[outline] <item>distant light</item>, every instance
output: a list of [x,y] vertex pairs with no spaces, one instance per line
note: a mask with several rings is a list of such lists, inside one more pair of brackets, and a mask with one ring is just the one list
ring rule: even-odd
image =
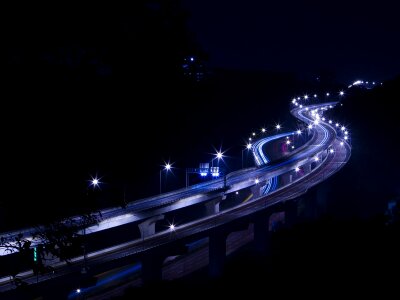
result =
[[332,124],[332,120],[329,120],[329,124]]
[[239,193],[237,190],[235,194],[238,195]]
[[344,144],[344,142],[340,142],[340,145],[343,146]]
[[296,131],[299,136],[301,134],[301,130],[300,129]]
[[330,150],[330,153],[334,153],[334,149],[332,147]]
[[305,94],[304,99],[308,99],[308,95],[306,95]]
[[200,172],[200,176],[204,177],[207,176],[208,173],[206,172]]
[[319,161],[319,157],[317,155],[314,159],[315,161]]
[[344,134],[347,135],[348,135],[348,131],[345,131]]
[[300,100],[302,98],[298,97],[297,100]]
[[168,162],[165,166],[165,168],[167,171],[171,169],[171,164],[169,163]]
[[253,132],[252,135],[255,136],[256,134],[257,133]]
[[370,82],[366,81],[366,85],[367,84]]
[[308,128],[308,129],[312,129],[313,128],[311,123],[310,125],[309,123]]
[[297,166],[295,169],[295,172],[299,172],[300,170],[299,166],[298,168]]
[[76,293],[81,293],[81,289],[77,288],[79,289],[76,289]]
[[318,125],[319,123],[318,119],[317,121],[316,119],[314,122],[315,125]]
[[371,83],[374,85],[375,85],[375,82]]
[[341,125],[338,123],[336,123],[335,126],[338,127]]
[[306,107],[306,111],[310,110],[308,109],[310,108]]
[[317,96],[317,94],[314,94],[314,98],[318,97]]
[[249,137],[249,141],[253,140],[251,139],[253,138]]
[[252,145],[251,143],[248,143],[246,146],[247,149],[251,149]]
[[353,85],[357,85],[362,84],[362,81],[360,80],[356,80],[358,81],[353,82]]
[[340,96],[343,96],[345,94],[343,93],[345,92],[341,91],[339,92]]
[[290,145],[291,141],[290,143],[290,140],[287,140],[286,143],[288,145]]
[[267,131],[265,130],[267,129],[263,128],[260,130],[264,133]]
[[255,179],[255,183],[258,184],[259,183],[259,179],[257,179],[259,178]]
[[302,106],[304,105],[300,105],[300,108],[304,107]]
[[286,136],[286,139],[289,139],[289,136]]
[[327,93],[326,92],[326,96],[329,96],[331,94]]
[[220,173],[218,172],[213,172],[212,175],[214,177],[219,177]]
[[174,230],[175,229],[175,225],[174,224],[170,224],[169,227],[170,230]]
[[329,105],[329,108],[333,108],[333,106],[331,105]]
[[279,125],[278,123],[276,126],[276,130],[277,128],[279,130],[281,127],[280,123]]
[[346,141],[348,138],[347,134],[344,138]]
[[93,189],[97,188],[95,187],[100,187],[100,183],[101,183],[99,179],[98,177],[97,179],[97,175],[96,177],[92,177],[92,179],[90,181],[90,186],[93,186]]
[[322,120],[325,121],[325,117],[323,117]]
[[296,146],[292,145],[291,148],[294,149],[295,147]]
[[222,152],[217,152],[216,157],[219,159],[221,159],[223,156]]
[[346,128],[343,126],[341,128],[342,131],[345,131]]
[[193,63],[194,59],[193,57],[192,57],[190,57],[190,61],[192,61]]
[[296,99],[293,99],[292,102],[294,105],[296,103]]

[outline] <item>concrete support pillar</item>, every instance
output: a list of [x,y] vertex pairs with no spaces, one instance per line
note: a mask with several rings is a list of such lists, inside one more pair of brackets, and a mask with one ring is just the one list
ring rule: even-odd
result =
[[164,259],[164,256],[158,255],[153,253],[149,253],[141,259],[141,272],[143,284],[147,286],[149,285],[153,285],[158,283],[161,282],[162,278],[162,267]]
[[286,173],[285,173],[281,175],[281,181],[283,185],[287,185],[291,183],[293,180],[293,172],[291,171]]
[[209,240],[209,276],[212,278],[216,278],[220,277],[223,273],[224,266],[226,253],[226,234],[218,231],[215,231],[210,233]]
[[148,219],[138,225],[140,230],[141,236],[142,239],[155,234],[155,224],[158,220],[162,220],[164,219],[164,215],[157,215],[159,216],[155,216]]
[[206,211],[206,215],[208,216],[219,213],[220,209],[220,203],[221,201],[226,199],[226,195],[223,195],[223,196],[213,199],[212,200],[205,203]]
[[311,172],[312,168],[312,163],[310,162],[308,163],[303,166],[304,172],[304,174],[307,174]]

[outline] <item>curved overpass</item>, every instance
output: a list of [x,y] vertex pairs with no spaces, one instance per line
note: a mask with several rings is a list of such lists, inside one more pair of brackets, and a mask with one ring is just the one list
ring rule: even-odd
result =
[[[346,141],[339,138],[334,127],[329,124],[315,117],[315,111],[321,111],[321,115],[328,107],[332,107],[337,103],[332,102],[295,108],[291,112],[294,116],[312,127],[312,137],[305,144],[288,156],[274,162],[269,162],[263,151],[263,146],[288,135],[287,133],[265,138],[255,142],[252,148],[258,167],[245,169],[228,174],[225,178],[199,184],[175,191],[137,201],[128,205],[126,209],[116,208],[109,209],[102,212],[104,220],[98,225],[87,228],[87,233],[98,232],[129,223],[137,223],[139,227],[149,221],[154,225],[152,230],[143,229],[141,238],[98,250],[87,254],[87,261],[89,265],[95,265],[117,260],[126,257],[142,253],[160,246],[201,234],[223,225],[292,199],[304,193],[311,187],[324,180],[336,172],[349,160],[351,153],[351,147]],[[155,231],[154,224],[164,214],[189,207],[200,203],[211,204],[212,208],[205,216],[177,225],[171,230]],[[250,188],[254,195],[250,201],[244,201],[233,206],[219,210],[219,204],[228,194]],[[68,265],[64,262],[55,262],[51,265],[57,270],[56,276],[61,276],[76,271],[80,264]],[[19,275],[28,283],[34,283],[37,279],[30,270]],[[0,282],[0,291],[10,288],[9,279],[2,278]],[[278,181],[279,178],[280,184],[275,184],[275,188],[266,188],[273,180]],[[73,262],[83,261],[83,256],[74,258]],[[46,280],[49,276],[41,276],[40,280]],[[289,136],[296,134],[290,131]]]

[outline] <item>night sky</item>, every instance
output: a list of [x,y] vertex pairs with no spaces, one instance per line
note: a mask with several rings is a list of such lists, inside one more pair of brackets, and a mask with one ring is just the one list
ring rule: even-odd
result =
[[398,56],[400,52],[400,25],[398,19],[398,3],[391,1],[368,2],[362,1],[253,1],[214,1],[210,0],[200,1],[183,1],[191,11],[190,27],[196,35],[200,43],[209,54],[212,65],[225,68],[290,71],[310,79],[322,70],[332,71],[338,79],[346,83],[360,77],[376,80],[388,79],[398,74],[400,67],[400,60]]
[[[390,79],[399,73],[400,35],[395,4],[380,1],[374,5],[333,1],[328,3],[313,1],[274,2],[254,1],[206,1],[139,1],[129,6],[60,4],[4,8],[1,24],[2,42],[1,69],[4,86],[2,90],[2,175],[1,217],[18,223],[14,215],[27,216],[27,222],[40,222],[47,217],[44,208],[59,214],[75,213],[83,207],[87,209],[121,204],[130,201],[159,193],[159,172],[164,162],[174,162],[174,173],[163,186],[163,190],[184,186],[184,171],[186,167],[197,167],[200,162],[209,162],[218,148],[226,152],[226,171],[233,171],[241,165],[240,155],[249,133],[264,126],[271,130],[278,121],[288,130],[294,123],[288,112],[288,100],[295,95],[346,85],[355,79],[380,80]],[[184,75],[183,62],[193,56],[205,78],[199,82]],[[93,197],[87,197],[87,184],[96,174],[102,179],[102,189]]]

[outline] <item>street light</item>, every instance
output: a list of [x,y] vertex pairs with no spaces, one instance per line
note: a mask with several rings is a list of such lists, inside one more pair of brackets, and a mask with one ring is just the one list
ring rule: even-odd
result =
[[160,191],[160,195],[162,192],[162,171],[166,170],[166,173],[171,170],[172,166],[172,164],[168,162],[169,163],[165,163],[164,168],[160,170],[159,185]]
[[[88,224],[83,224],[83,242],[82,246],[83,250],[83,256],[84,264],[81,270],[82,275],[83,274],[86,274],[88,270],[87,264],[87,260],[86,241],[86,225]],[[100,188],[100,179],[96,176],[97,177],[92,177],[90,181],[89,179],[89,184],[87,188],[87,196],[89,196],[89,188],[92,187],[94,191],[97,188],[101,189]],[[80,293],[80,289],[79,292],[77,289],[77,293]]]
[[249,143],[247,144],[245,149],[243,149],[241,155],[242,153],[242,170],[244,167],[244,163],[243,154],[245,150],[249,151],[251,149],[252,145],[253,144]]
[[223,153],[220,151],[219,151],[215,154],[216,158],[215,156],[211,161],[211,167],[213,167],[213,163],[214,159],[217,159],[218,161],[218,167],[219,165],[219,160],[223,158]]

